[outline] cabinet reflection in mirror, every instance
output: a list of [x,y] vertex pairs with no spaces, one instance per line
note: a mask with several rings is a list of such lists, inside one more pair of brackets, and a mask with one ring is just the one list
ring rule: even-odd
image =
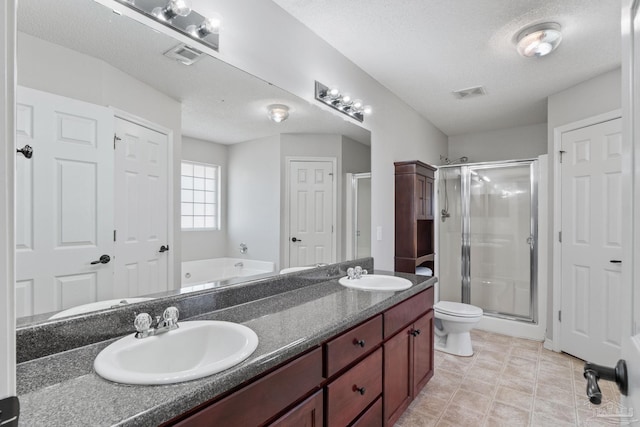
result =
[[[350,176],[370,172],[370,133],[366,130],[208,55],[189,66],[162,55],[183,41],[153,30],[98,3],[81,0],[40,1],[20,0],[18,8],[18,69],[17,144],[33,146],[33,158],[17,157],[16,196],[17,311],[21,325],[49,319],[54,312],[75,308],[62,316],[134,303],[139,296],[155,297],[228,284],[258,275],[275,274],[284,268],[327,263],[369,255],[369,238],[355,238],[370,235],[370,196],[364,186],[356,198]],[[268,120],[266,106],[277,103],[289,106],[290,117],[280,124]],[[71,22],[87,23],[80,38]]]

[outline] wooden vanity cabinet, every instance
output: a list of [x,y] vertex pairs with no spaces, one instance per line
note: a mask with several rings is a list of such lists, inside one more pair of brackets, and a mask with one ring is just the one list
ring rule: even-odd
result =
[[415,273],[417,266],[424,265],[434,270],[434,220],[435,216],[434,207],[434,182],[436,167],[418,161],[394,162],[395,171],[395,271],[411,273]]
[[393,425],[433,374],[433,288],[429,288],[350,329],[324,342],[322,346],[294,359],[264,376],[221,399],[214,399],[165,424],[165,426],[195,427],[217,425],[223,426],[332,427],[377,427]]
[[385,426],[393,426],[412,401],[433,375],[433,287],[403,302],[384,313],[385,331],[385,342],[383,346],[384,356],[384,370],[383,409]]

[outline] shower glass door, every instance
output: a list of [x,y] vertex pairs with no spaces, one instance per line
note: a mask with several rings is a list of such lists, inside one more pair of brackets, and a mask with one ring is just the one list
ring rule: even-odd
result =
[[525,160],[439,167],[438,173],[438,206],[439,212],[438,271],[440,300],[459,301],[481,307],[486,315],[529,322],[537,322],[537,249],[537,160]]
[[463,203],[462,270],[462,287],[463,301],[482,308],[488,314],[523,320],[535,321],[535,275],[537,228],[536,214],[537,206],[537,194],[535,175],[536,162],[499,163],[462,167],[463,197],[468,203]]

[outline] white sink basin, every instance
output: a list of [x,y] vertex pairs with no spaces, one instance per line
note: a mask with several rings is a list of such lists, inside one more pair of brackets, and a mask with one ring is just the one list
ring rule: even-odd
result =
[[132,334],[113,343],[100,352],[94,362],[94,371],[104,378],[118,383],[144,385],[171,384],[201,378],[222,371],[240,363],[251,355],[258,345],[258,338],[254,331],[245,326],[235,323],[219,321],[187,321],[179,324],[179,328],[159,335],[138,339]]
[[369,274],[363,276],[359,279],[350,279],[346,277],[339,279],[339,283],[344,286],[350,288],[362,290],[377,291],[398,291],[407,289],[411,287],[412,283],[408,280],[404,278],[393,276]]

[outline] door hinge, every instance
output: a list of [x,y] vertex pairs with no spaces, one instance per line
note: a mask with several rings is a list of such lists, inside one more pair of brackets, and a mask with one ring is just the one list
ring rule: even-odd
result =
[[567,152],[563,150],[559,150],[559,160],[561,164],[563,161],[563,154],[564,154]]
[[559,231],[558,236],[559,242],[562,242],[562,231]]
[[558,321],[561,322],[562,320],[562,313],[560,309],[558,312]]
[[121,141],[121,138],[119,137],[115,134],[114,135],[113,143],[114,149],[115,151],[116,147],[116,143],[117,141]]
[[113,241],[115,242],[117,238],[117,233],[115,229],[113,232]]

